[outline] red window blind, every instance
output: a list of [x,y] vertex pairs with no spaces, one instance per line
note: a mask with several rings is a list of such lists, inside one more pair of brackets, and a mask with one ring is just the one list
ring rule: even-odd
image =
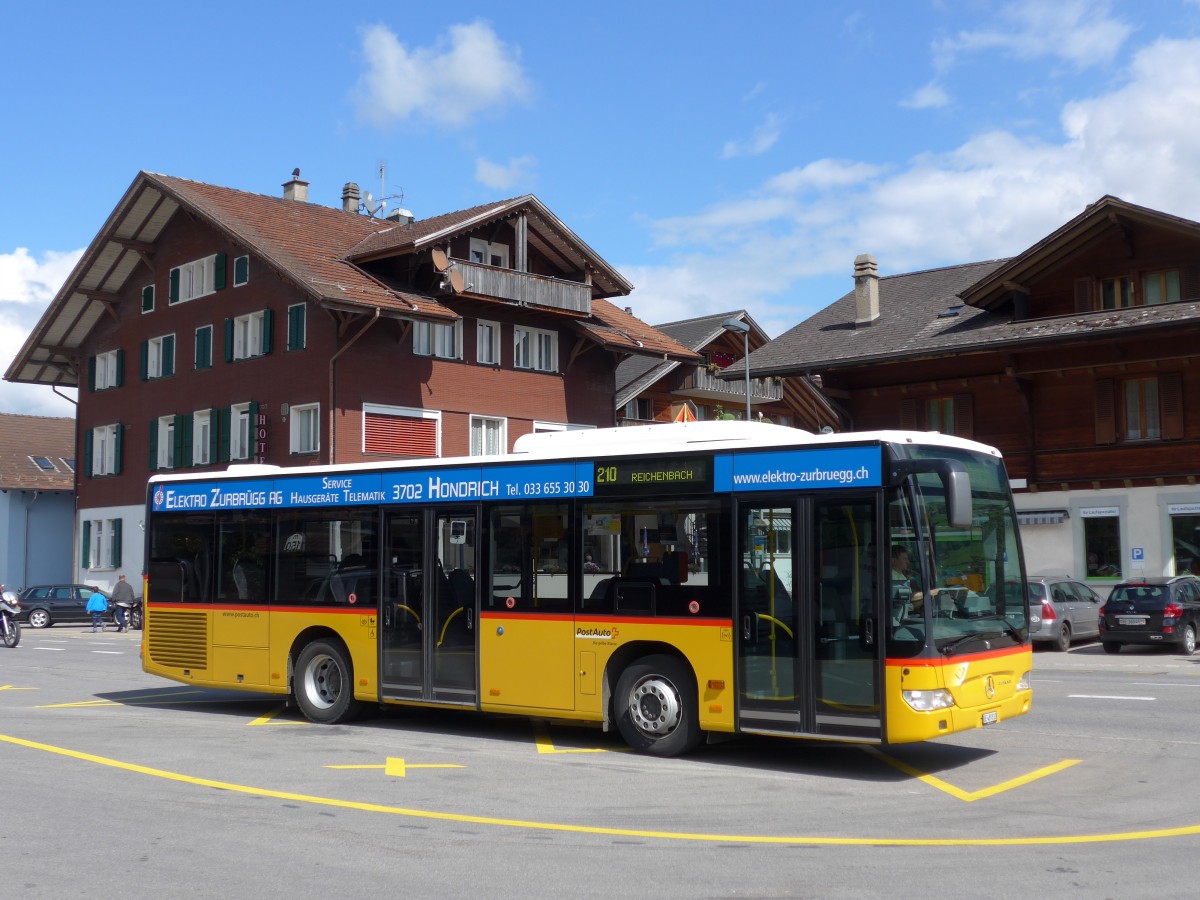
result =
[[365,452],[409,456],[437,456],[437,420],[367,412],[364,421],[364,439]]

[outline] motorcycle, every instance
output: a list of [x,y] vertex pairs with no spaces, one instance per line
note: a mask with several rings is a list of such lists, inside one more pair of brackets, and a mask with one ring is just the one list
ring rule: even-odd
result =
[[19,597],[12,591],[4,591],[0,596],[0,639],[6,647],[13,648],[18,645],[20,638],[20,624],[15,620],[20,611]]

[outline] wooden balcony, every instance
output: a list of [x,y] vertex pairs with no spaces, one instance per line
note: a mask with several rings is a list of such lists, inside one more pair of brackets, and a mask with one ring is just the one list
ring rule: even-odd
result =
[[[680,383],[671,391],[675,395],[721,401],[726,404],[735,401],[744,404],[746,395],[744,378],[724,378],[709,372],[706,366],[699,365],[687,370],[684,366],[679,369],[685,372]],[[781,401],[783,397],[783,385],[773,379],[756,379],[750,381],[750,405]],[[740,371],[738,363],[722,371],[729,373]]]
[[590,315],[591,285],[526,273],[455,259],[454,264],[462,273],[466,292],[479,295],[507,300],[523,304],[561,310],[584,315]]

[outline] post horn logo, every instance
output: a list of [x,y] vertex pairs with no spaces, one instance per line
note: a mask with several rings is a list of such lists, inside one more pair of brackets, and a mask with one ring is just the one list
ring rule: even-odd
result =
[[994,699],[996,692],[994,679],[992,675],[986,675],[984,682],[984,689],[986,697],[990,700]]

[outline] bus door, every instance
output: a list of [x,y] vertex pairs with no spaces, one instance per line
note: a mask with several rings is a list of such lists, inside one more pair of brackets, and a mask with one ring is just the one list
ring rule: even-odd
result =
[[742,504],[739,508],[740,567],[737,614],[738,632],[739,726],[742,731],[877,739],[881,736],[879,698],[881,643],[874,599],[877,576],[876,505],[872,499],[850,501],[824,498],[789,504]]
[[476,699],[476,629],[477,516],[474,510],[404,510],[385,511],[385,564],[381,616],[381,685],[384,698],[425,700],[475,705]]

